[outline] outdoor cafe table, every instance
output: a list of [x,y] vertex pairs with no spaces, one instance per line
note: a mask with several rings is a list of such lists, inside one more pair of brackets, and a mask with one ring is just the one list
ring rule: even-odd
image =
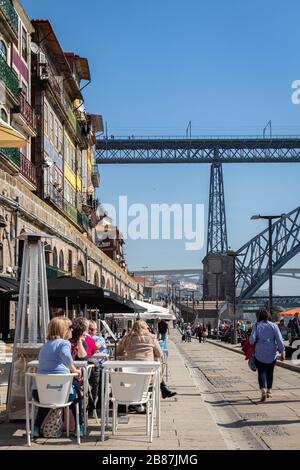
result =
[[156,395],[156,419],[158,436],[160,436],[160,375],[161,361],[137,361],[117,360],[115,361],[108,361],[104,362],[103,367],[103,379],[101,383],[101,441],[103,442],[105,439],[105,433],[106,423],[108,423],[109,401],[109,373],[111,370],[127,368],[126,369],[132,368],[135,369],[141,368],[143,370],[155,371],[154,378],[154,384]]
[[[88,422],[87,405],[87,404],[89,388],[88,375],[88,366],[92,366],[87,362],[89,361],[74,361],[73,363],[75,367],[80,368],[82,369],[83,385],[83,410],[84,414],[85,434],[87,433]],[[33,372],[37,370],[39,362],[38,360],[33,360],[35,361],[31,361],[27,364],[27,368],[29,372]]]

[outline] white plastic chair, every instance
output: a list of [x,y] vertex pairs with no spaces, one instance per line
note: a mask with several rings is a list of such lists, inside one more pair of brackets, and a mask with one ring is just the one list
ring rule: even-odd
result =
[[[73,380],[76,374],[39,374],[27,372],[25,375],[25,394],[26,416],[26,433],[28,446],[31,446],[31,438],[34,432],[35,408],[46,408],[53,409],[66,408],[67,414],[67,437],[69,437],[69,407],[74,402],[68,401]],[[28,386],[29,380],[31,378],[35,380],[39,398],[39,402],[28,396],[32,393]],[[75,404],[76,410],[76,425],[77,443],[80,444],[79,405],[77,401]],[[30,425],[30,414],[31,416],[31,428]]]
[[153,438],[154,417],[155,409],[155,390],[149,391],[149,385],[154,373],[153,371],[141,372],[127,372],[111,371],[109,372],[111,383],[111,388],[113,407],[113,417],[112,434],[115,435],[117,428],[117,413],[118,405],[122,404],[127,406],[132,405],[146,405],[147,412],[146,413],[146,434],[149,435],[149,442],[152,442]]

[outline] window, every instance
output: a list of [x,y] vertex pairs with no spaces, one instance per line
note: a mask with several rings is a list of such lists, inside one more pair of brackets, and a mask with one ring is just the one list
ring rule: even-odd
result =
[[27,99],[27,95],[28,91],[27,85],[22,81],[21,88],[22,86],[21,91],[21,92],[26,99]]
[[68,270],[72,275],[72,251],[70,250],[68,250]]
[[55,246],[53,249],[53,267],[57,267],[58,263],[58,261],[57,250]]
[[0,40],[0,54],[2,57],[3,58],[7,61],[7,49],[6,45],[3,40]]
[[54,143],[54,116],[52,112],[50,110],[50,126],[49,130],[50,134],[50,140],[53,145]]
[[55,147],[58,151],[59,147],[59,135],[58,126],[58,122],[59,121],[55,120]]
[[64,257],[63,252],[64,251],[60,250],[59,257],[59,269],[64,270]]
[[1,108],[1,118],[4,122],[8,123],[8,114],[4,108]]
[[3,260],[4,262],[3,257],[4,259],[3,254],[3,245],[4,244],[0,243],[0,272],[4,271],[3,270],[4,264]]
[[22,46],[21,44],[22,50],[22,55],[23,59],[27,62],[28,51],[27,42],[27,33],[24,27],[22,27]]
[[49,108],[47,104],[45,102],[44,109],[44,134],[47,136],[49,136],[49,121],[48,123],[49,115]]
[[63,151],[63,130],[61,125],[59,125],[58,133],[59,135],[59,139],[58,150],[61,154]]

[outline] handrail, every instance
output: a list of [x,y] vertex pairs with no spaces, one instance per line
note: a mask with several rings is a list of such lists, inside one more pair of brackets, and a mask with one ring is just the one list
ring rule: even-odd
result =
[[113,135],[109,137],[101,136],[96,140],[101,141],[120,141],[120,140],[128,142],[132,141],[147,140],[151,141],[156,140],[162,141],[165,140],[182,140],[186,141],[201,140],[250,140],[255,139],[264,140],[289,139],[300,139],[300,135],[294,135],[272,135],[272,137],[264,137],[261,135],[200,135],[188,137],[185,135],[161,136],[163,135],[143,136],[121,136]]

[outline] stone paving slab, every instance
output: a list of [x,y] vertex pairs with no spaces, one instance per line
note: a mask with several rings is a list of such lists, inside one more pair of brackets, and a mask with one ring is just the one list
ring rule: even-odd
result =
[[[177,397],[161,400],[161,437],[157,437],[155,428],[153,443],[149,443],[145,433],[146,415],[129,414],[129,424],[120,424],[116,436],[109,435],[109,439],[104,442],[100,442],[100,431],[95,420],[90,420],[89,433],[87,437],[82,438],[81,449],[98,450],[133,450],[143,449],[147,450],[214,449],[224,449],[228,447],[207,407],[205,402],[196,385],[184,360],[179,354],[176,346],[172,340],[176,335],[176,331],[172,331],[169,341],[169,378],[168,385],[171,390],[177,391]],[[0,449],[26,449],[25,423],[2,423],[0,425]],[[46,450],[78,449],[75,439],[71,440],[66,439],[39,439],[33,442],[31,449],[35,450],[48,449]]]
[[224,398],[215,403],[208,394],[207,401],[214,408],[225,409],[227,405],[237,411],[237,418],[235,422],[219,424],[226,429],[242,429],[250,426],[254,433],[271,449],[290,449],[299,450],[300,446],[299,434],[300,430],[300,373],[300,368],[276,367],[273,394],[273,398],[264,403],[260,403],[260,394],[257,381],[257,374],[249,370],[247,363],[241,355],[236,353],[236,346],[222,344],[211,341],[204,344],[199,344],[195,340],[189,344],[185,343],[180,345],[188,356],[195,362],[207,379]]

